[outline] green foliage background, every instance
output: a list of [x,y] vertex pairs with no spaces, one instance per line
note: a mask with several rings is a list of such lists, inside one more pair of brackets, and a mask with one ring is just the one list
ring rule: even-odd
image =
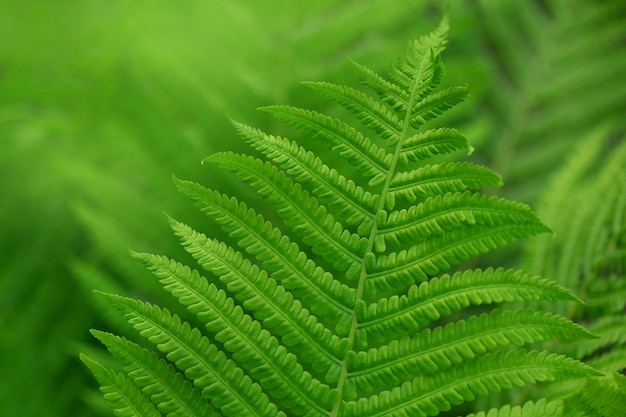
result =
[[[34,1],[0,0],[0,325],[0,414],[4,416],[109,415],[88,372],[78,361],[77,352],[93,350],[87,328],[105,328],[101,321],[108,313],[90,293],[94,289],[139,296],[167,305],[168,301],[139,264],[128,255],[128,248],[174,255],[182,250],[170,235],[163,211],[200,225],[203,217],[171,186],[171,175],[229,188],[239,185],[198,163],[214,150],[237,150],[243,145],[229,123],[228,116],[277,134],[287,134],[256,107],[282,103],[313,108],[323,106],[298,83],[302,80],[329,80],[341,84],[349,75],[347,56],[384,73],[390,56],[403,49],[407,40],[433,29],[446,9],[451,19],[450,43],[445,55],[449,84],[469,82],[472,98],[439,122],[463,130],[476,150],[472,157],[504,175],[504,194],[532,205],[558,233],[549,240],[488,255],[501,257],[500,265],[525,266],[584,294],[587,287],[574,278],[603,277],[598,262],[610,262],[617,288],[624,288],[624,200],[626,155],[623,138],[626,103],[626,7],[622,1],[544,0],[508,1],[472,0],[451,2],[447,7],[440,1],[329,0],[310,2],[291,0],[190,0],[175,2],[160,0],[78,0]],[[610,200],[610,221],[579,229],[593,236],[610,223],[607,243],[614,251],[607,261],[597,256],[603,249],[566,244],[580,239],[560,214],[581,212],[580,221]],[[600,147],[581,175],[561,184],[549,182],[580,147]],[[560,264],[540,259],[536,253],[565,255]],[[605,188],[591,199],[572,198],[572,194]],[[594,257],[594,262],[577,263],[581,252]],[[545,195],[564,194],[555,207]]]

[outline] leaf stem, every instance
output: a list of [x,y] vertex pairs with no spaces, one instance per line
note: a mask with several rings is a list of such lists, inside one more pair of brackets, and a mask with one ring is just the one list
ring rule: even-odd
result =
[[[373,226],[368,239],[368,246],[365,254],[373,252],[374,244],[378,230],[378,226],[376,220],[377,216],[385,207],[386,196],[389,192],[391,182],[395,173],[404,140],[409,136],[411,112],[415,101],[416,91],[419,85],[424,68],[429,59],[432,59],[432,49],[422,57],[419,69],[413,81],[402,127],[402,131],[398,133],[398,140],[395,146],[392,160],[381,192],[381,196],[377,210],[373,218]],[[334,407],[329,416],[330,417],[338,417],[343,398],[343,390],[348,374],[347,365],[345,359],[341,363],[341,372],[337,387],[338,393],[338,397]],[[361,266],[361,271],[357,288],[356,297],[356,302],[363,300],[363,294],[368,274],[364,256]],[[348,337],[350,345],[349,349],[353,349],[357,330],[359,325],[355,309],[352,314],[352,322]]]

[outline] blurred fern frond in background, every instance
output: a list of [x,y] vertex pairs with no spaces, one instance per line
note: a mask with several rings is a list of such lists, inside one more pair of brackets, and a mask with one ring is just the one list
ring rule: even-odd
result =
[[546,179],[553,174],[572,150],[600,125],[609,125],[611,129],[623,132],[623,122],[626,111],[626,85],[621,79],[626,70],[626,55],[623,48],[626,43],[626,4],[618,0],[597,1],[571,0],[534,0],[518,2],[503,2],[495,0],[480,0],[473,8],[475,15],[473,31],[480,40],[472,46],[483,52],[479,56],[486,61],[482,64],[484,85],[477,99],[480,103],[477,107],[478,114],[491,121],[489,127],[485,128],[488,142],[480,158],[488,158],[505,179],[507,186],[503,190],[505,194],[529,202],[535,202],[543,191]]
[[[547,237],[540,237],[528,243],[525,253],[526,268],[536,273],[548,274],[560,283],[573,291],[586,303],[570,310],[561,309],[561,313],[584,325],[599,337],[576,345],[560,344],[559,350],[570,354],[608,374],[620,374],[626,371],[626,143],[623,137],[608,133],[606,129],[599,129],[578,145],[567,162],[553,178],[542,197],[539,209],[554,227],[555,235]],[[573,391],[580,382],[573,385],[561,384],[554,388],[560,392]],[[602,381],[589,382],[588,388]],[[572,395],[572,400],[577,401],[578,397]]]

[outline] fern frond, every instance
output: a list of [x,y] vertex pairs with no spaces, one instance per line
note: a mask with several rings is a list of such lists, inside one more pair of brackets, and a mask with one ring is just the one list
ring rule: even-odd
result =
[[402,112],[406,111],[410,97],[406,89],[391,82],[385,79],[369,68],[354,61],[350,60],[349,62],[354,66],[355,72],[362,84],[376,92],[380,99],[381,99],[392,107],[395,112]]
[[120,361],[129,377],[161,412],[170,417],[211,417],[220,415],[191,383],[179,373],[175,372],[174,367],[158,357],[155,353],[125,339],[112,334],[99,331],[92,331],[93,335],[104,344],[114,357]]
[[241,364],[251,376],[259,379],[262,386],[269,391],[271,395],[287,405],[298,415],[307,414],[307,410],[323,415],[324,408],[329,408],[328,403],[333,395],[329,387],[314,378],[302,368],[294,355],[290,353],[256,321],[252,319],[238,306],[220,290],[212,284],[207,283],[198,273],[182,265],[165,260],[165,265],[157,263],[155,273],[164,280],[164,288],[170,292],[199,319],[214,338],[224,345],[224,349],[231,353],[234,360]]
[[268,135],[257,129],[239,123],[233,122],[240,134],[256,149],[262,152],[282,167],[284,171],[292,175],[295,181],[308,189],[312,195],[329,208],[337,218],[348,225],[361,224],[360,234],[365,234],[364,230],[368,230],[372,226],[379,199],[379,195],[373,195],[325,164],[311,152],[307,152],[304,148],[287,139]]
[[430,197],[418,205],[405,209],[384,213],[379,217],[377,226],[378,230],[375,246],[380,251],[384,251],[390,243],[392,247],[398,248],[402,242],[422,242],[433,236],[444,234],[463,225],[501,225],[513,221],[520,224],[527,223],[539,223],[538,219],[528,206],[506,200],[467,191],[463,193],[438,195],[434,198]]
[[[561,171],[552,177],[548,186],[549,191],[544,194],[542,198],[540,210],[544,219],[552,224],[558,234],[558,224],[565,219],[560,214],[569,210],[568,201],[571,194],[568,190],[579,185],[602,151],[601,131],[590,137],[571,152]],[[526,246],[526,268],[537,273],[551,273],[550,266],[554,261],[551,253],[555,245],[554,238],[549,238],[545,237],[535,239]]]
[[366,250],[368,241],[364,238],[347,230],[321,205],[297,184],[294,185],[292,181],[268,162],[264,163],[259,159],[228,153],[217,153],[208,158],[224,167],[230,169],[237,174],[243,180],[250,183],[294,232],[303,237],[304,243],[310,245],[314,253],[322,255],[326,261],[331,263],[340,271],[346,271],[346,278],[354,280],[360,271],[360,262]]
[[429,34],[420,37],[412,41],[403,55],[399,56],[392,66],[389,74],[392,79],[404,89],[414,94],[414,99],[418,100],[429,94],[439,83],[443,75],[443,69],[440,59],[440,55],[447,43],[447,33],[449,29],[449,22],[447,17],[444,17],[437,28]]
[[525,403],[525,404],[513,407],[507,405],[499,409],[492,409],[487,412],[472,413],[465,417],[548,417],[563,417],[563,402],[558,400],[552,401],[542,399],[536,402],[530,401]]
[[[298,349],[303,360],[314,364],[317,372],[326,372],[333,366],[338,366],[339,358],[343,357],[347,340],[340,339],[322,324],[296,301],[286,289],[267,276],[266,272],[253,265],[239,253],[216,240],[211,240],[187,226],[172,220],[172,226],[177,235],[181,237],[182,244],[204,269],[217,275],[246,310],[254,312],[254,316],[281,338],[283,345]],[[179,275],[180,265],[160,256],[145,254],[136,254],[153,272],[162,277],[161,282],[165,285],[172,285],[172,281],[186,280],[187,274]],[[191,285],[183,282],[178,285]]]
[[369,417],[396,416],[426,416],[449,410],[451,406],[474,400],[478,396],[485,395],[490,392],[496,392],[516,386],[521,386],[541,381],[552,381],[588,375],[593,370],[582,363],[567,357],[545,352],[523,351],[515,352],[489,354],[471,361],[465,362],[461,365],[433,375],[420,376],[390,391],[347,403],[342,417],[354,417],[367,415]]
[[297,128],[314,135],[314,137],[326,140],[333,151],[344,158],[361,173],[369,179],[369,185],[376,185],[385,181],[393,156],[384,149],[379,147],[368,138],[343,121],[313,111],[286,106],[270,106],[259,109],[267,112]]
[[481,305],[504,302],[537,300],[562,301],[581,301],[568,290],[551,281],[518,270],[490,269],[483,270],[465,271],[455,273],[451,276],[446,274],[409,288],[405,295],[385,298],[368,305],[363,302],[358,302],[355,310],[360,323],[355,335],[362,346],[369,337],[375,340],[383,340],[387,337],[413,332],[428,323],[472,305]]
[[[588,137],[572,155],[569,162],[554,178],[542,202],[542,210],[554,224],[558,239],[547,240],[541,239],[527,252],[527,263],[545,274],[549,274],[581,295],[588,304],[568,312],[571,316],[583,323],[600,338],[573,345],[567,344],[561,346],[562,350],[606,372],[620,372],[626,368],[624,353],[626,322],[624,311],[626,304],[624,278],[626,251],[622,236],[626,222],[625,209],[626,174],[624,168],[626,161],[626,144],[621,137],[611,138],[603,128]],[[569,195],[559,187],[575,184],[581,194]],[[617,140],[610,153],[605,152],[608,146],[612,146],[612,139]],[[572,216],[562,217],[561,212],[571,212]]]
[[[561,339],[591,338],[590,333],[565,318],[531,310],[505,311],[490,305],[518,301],[581,301],[560,285],[520,271],[488,268],[444,274],[453,267],[473,256],[549,230],[526,205],[480,194],[480,188],[501,184],[500,176],[486,167],[467,162],[428,163],[431,157],[471,149],[466,138],[455,130],[442,128],[418,133],[416,128],[460,102],[468,94],[465,86],[436,90],[445,72],[440,55],[446,43],[447,19],[437,30],[409,45],[407,52],[392,65],[389,81],[366,67],[354,64],[359,78],[374,94],[338,84],[311,82],[306,85],[339,104],[376,137],[372,141],[349,123],[308,110],[284,106],[271,106],[263,110],[322,140],[353,167],[333,166],[295,142],[234,122],[236,130],[268,160],[230,152],[217,153],[207,158],[249,184],[264,200],[266,209],[279,218],[275,225],[239,200],[193,182],[174,179],[178,189],[229,236],[223,240],[213,239],[171,218],[171,226],[189,255],[214,278],[210,281],[192,269],[165,256],[134,254],[157,276],[162,286],[202,325],[196,329],[167,310],[127,298],[105,295],[140,333],[161,350],[180,375],[184,375],[218,412],[228,416],[299,415],[308,417],[435,416],[474,398],[541,381],[570,379],[597,374],[592,368],[568,357],[544,351],[528,352],[526,345]],[[451,314],[479,305],[482,315],[469,312],[462,319]],[[140,382],[150,396],[164,393],[150,383]],[[149,370],[168,365],[152,360]],[[364,178],[348,175],[350,168],[360,172]]]
[[433,156],[446,154],[458,150],[467,150],[471,153],[473,150],[470,146],[467,138],[455,129],[445,128],[440,128],[419,132],[403,141],[402,150],[399,155],[399,163],[404,166],[408,165],[410,161],[417,161],[427,159]]
[[456,162],[431,165],[427,165],[408,172],[397,172],[392,179],[385,203],[387,209],[392,209],[398,199],[404,202],[420,202],[430,196],[442,195],[446,193],[476,189],[484,187],[501,185],[501,177],[487,168],[466,162]]
[[125,297],[101,293],[104,298],[121,311],[134,328],[144,337],[152,343],[192,381],[195,387],[201,390],[203,396],[211,399],[212,405],[220,410],[225,415],[234,417],[243,415],[258,416],[284,416],[270,400],[258,384],[254,383],[246,373],[231,360],[227,358],[224,352],[208,341],[199,331],[165,309]]
[[[298,294],[300,289],[305,296],[305,300],[310,300],[311,310],[317,314],[327,314],[340,324],[350,320],[350,306],[354,303],[355,291],[334,279],[330,274],[324,271],[311,260],[288,238],[243,203],[239,204],[236,200],[191,182],[177,180],[180,191],[196,201],[197,206],[203,211],[225,225],[225,229],[235,238],[239,240],[240,246],[259,258],[267,269],[275,272],[271,275],[288,289],[293,290]],[[317,300],[323,300],[319,305],[323,307],[331,304],[335,307],[331,310],[316,310]]]
[[579,339],[588,338],[592,335],[580,326],[562,317],[530,310],[510,312],[505,312],[497,309],[489,313],[471,317],[467,320],[460,320],[432,330],[426,329],[411,338],[396,339],[381,347],[358,353],[349,352],[346,356],[349,374],[345,384],[354,386],[354,392],[370,393],[385,386],[395,386],[417,375],[438,372],[461,363],[496,348],[511,345],[521,346],[528,344],[557,338],[568,339]]
[[367,259],[370,272],[366,286],[366,293],[371,294],[375,291],[386,291],[390,288],[411,285],[416,282],[421,282],[471,257],[505,245],[519,239],[532,236],[549,230],[542,224],[537,222],[519,224],[508,222],[500,225],[496,224],[474,225],[447,231],[446,233],[417,244],[406,250],[378,256],[374,264],[372,256]]
[[324,82],[306,82],[305,84],[323,96],[332,100],[354,114],[358,120],[359,119],[363,125],[372,129],[381,137],[385,139],[396,138],[400,135],[403,126],[402,121],[398,116],[384,105],[369,95],[362,93],[350,87]]
[[456,86],[444,89],[436,93],[429,95],[415,104],[410,114],[411,116],[409,121],[412,127],[418,128],[427,121],[435,118],[447,110],[464,101],[468,94],[468,86]]
[[80,359],[90,370],[101,385],[100,389],[104,395],[105,400],[110,404],[118,417],[161,417],[161,413],[155,408],[154,404],[147,399],[136,385],[122,374],[118,373],[106,368],[98,362],[81,353]]

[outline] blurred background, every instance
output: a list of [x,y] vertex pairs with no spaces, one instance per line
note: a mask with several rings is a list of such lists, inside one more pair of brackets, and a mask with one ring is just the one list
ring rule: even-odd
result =
[[[255,108],[266,105],[287,104],[331,111],[327,104],[298,82],[306,79],[354,84],[347,56],[382,73],[410,39],[433,30],[446,10],[451,20],[450,42],[443,58],[449,73],[446,84],[469,83],[471,98],[445,116],[441,122],[464,132],[476,150],[471,158],[501,173],[506,186],[496,192],[552,213],[555,222],[564,212],[549,209],[544,195],[547,183],[583,141],[600,144],[583,178],[591,183],[614,154],[621,158],[626,104],[626,5],[623,1],[543,0],[510,1],[480,0],[437,1],[433,0],[320,0],[313,2],[290,0],[54,0],[0,0],[0,416],[111,416],[90,375],[77,359],[79,350],[99,358],[100,352],[87,331],[91,328],[109,329],[119,322],[91,293],[97,289],[169,302],[141,266],[129,256],[128,249],[175,255],[182,253],[165,220],[164,212],[202,229],[202,215],[172,186],[171,175],[227,190],[239,187],[237,182],[199,161],[216,150],[247,151],[232,128],[229,117],[281,135],[285,128]],[[499,253],[500,260],[489,264],[529,265],[544,273],[547,264],[518,256],[534,248]],[[607,187],[599,198],[623,194],[624,188]],[[620,158],[611,165],[618,176],[626,163]]]

